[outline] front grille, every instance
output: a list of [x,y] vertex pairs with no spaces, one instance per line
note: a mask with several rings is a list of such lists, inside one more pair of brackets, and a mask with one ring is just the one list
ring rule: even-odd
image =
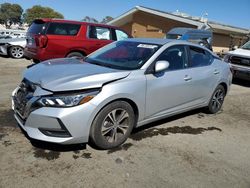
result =
[[245,66],[250,67],[250,58],[243,57],[237,56],[231,56],[230,58],[230,62],[233,64]]
[[20,117],[21,117],[24,122],[30,113],[32,111],[38,108],[38,107],[33,104],[35,104],[34,102],[38,99],[35,97],[33,97],[34,92],[36,88],[36,86],[31,82],[25,79],[24,79],[19,86],[19,87],[14,96],[13,97],[14,106],[15,110],[19,116]]

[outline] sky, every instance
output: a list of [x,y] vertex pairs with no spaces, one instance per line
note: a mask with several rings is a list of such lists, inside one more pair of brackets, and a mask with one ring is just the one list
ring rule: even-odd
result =
[[23,9],[31,8],[34,5],[48,6],[61,13],[64,15],[65,19],[76,20],[80,20],[87,16],[92,17],[100,21],[106,16],[117,17],[129,10],[138,5],[163,11],[170,12],[175,12],[177,9],[179,12],[183,12],[193,16],[201,16],[208,12],[208,20],[239,27],[250,29],[250,0],[0,0],[0,4],[5,2],[12,3],[16,3],[22,6]]

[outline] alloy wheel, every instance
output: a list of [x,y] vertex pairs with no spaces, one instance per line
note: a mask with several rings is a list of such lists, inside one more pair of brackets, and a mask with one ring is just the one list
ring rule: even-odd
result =
[[224,91],[221,89],[217,89],[212,98],[212,107],[214,111],[218,111],[221,107],[223,103],[224,99]]
[[23,57],[24,53],[23,48],[18,46],[13,46],[12,48],[11,46],[10,53],[13,58],[19,58]]
[[113,143],[122,138],[126,133],[129,127],[129,115],[127,111],[123,109],[115,109],[108,113],[108,114],[104,119],[101,130],[102,135],[109,143]]

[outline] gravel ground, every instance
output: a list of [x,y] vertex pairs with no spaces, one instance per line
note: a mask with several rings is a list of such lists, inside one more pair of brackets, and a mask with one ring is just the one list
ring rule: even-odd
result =
[[10,98],[11,92],[21,80],[21,73],[30,62],[23,59],[17,60],[0,57],[0,142],[0,187],[100,187],[170,187],[228,187],[250,188],[250,182],[250,84],[242,81],[237,81],[233,84],[224,104],[223,110],[215,115],[209,115],[197,110],[176,116],[136,129],[124,145],[114,150],[102,151],[95,150],[86,145],[60,146],[39,142],[29,141],[16,125],[11,108]]

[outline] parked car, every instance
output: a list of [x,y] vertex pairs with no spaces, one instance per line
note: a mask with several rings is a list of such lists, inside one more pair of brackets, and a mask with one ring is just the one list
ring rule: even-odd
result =
[[248,80],[250,80],[250,41],[249,41],[239,48],[233,51],[228,52],[224,57],[225,62],[229,62],[232,68],[233,72],[233,77]]
[[208,30],[198,29],[189,28],[181,27],[171,29],[166,35],[166,38],[169,39],[186,40],[193,43],[201,45],[206,47],[212,51],[212,32]]
[[90,23],[73,21],[53,19],[38,19],[34,20],[27,33],[27,45],[25,49],[25,56],[30,59],[32,59],[36,62],[43,61],[48,59],[68,57],[83,57],[104,46],[114,41],[119,40],[125,39],[131,36],[122,30],[116,27],[108,25]]
[[11,56],[13,58],[22,58],[24,54],[24,48],[26,45],[26,39],[24,38],[13,38],[7,37],[9,38],[1,39],[0,40],[0,54],[3,55]]
[[14,115],[19,124],[31,138],[54,143],[67,144],[83,143],[89,141],[97,147],[103,149],[114,148],[125,142],[134,127],[138,127],[160,119],[197,108],[205,107],[211,113],[216,113],[220,110],[231,83],[232,76],[229,64],[222,61],[215,54],[203,47],[184,41],[161,39],[141,39],[129,39],[112,43],[91,54],[84,59],[66,58],[51,60],[36,64],[25,71],[23,81],[13,92],[12,96]]

